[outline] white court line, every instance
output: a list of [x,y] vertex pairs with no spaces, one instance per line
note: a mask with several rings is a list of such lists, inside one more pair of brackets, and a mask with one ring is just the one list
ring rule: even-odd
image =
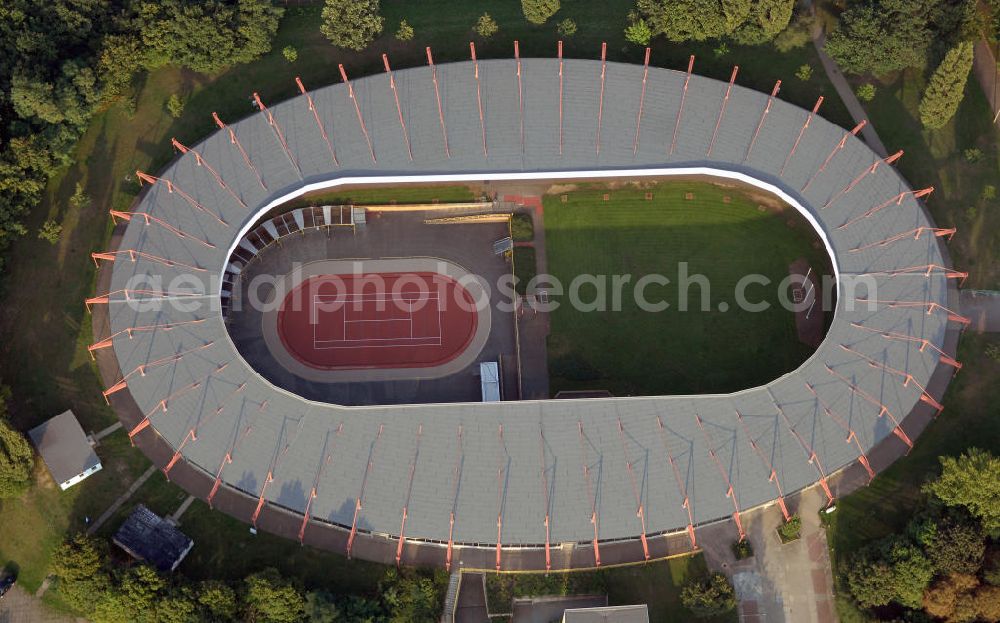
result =
[[[321,310],[316,309],[317,305],[327,305],[339,303],[364,302],[379,302],[410,303],[418,301],[439,301],[438,294],[429,292],[393,294],[387,297],[377,294],[343,295],[313,295],[313,317],[318,321],[313,324],[313,350],[403,347],[432,346],[443,346],[443,325],[442,320],[443,310],[437,305],[438,330],[436,335],[414,337],[414,309],[399,309],[405,313],[405,317],[397,318],[365,319],[348,319],[349,310],[345,305],[335,310],[328,310],[328,312],[344,309],[344,317],[340,322],[342,339],[319,339],[317,335]],[[410,337],[374,338],[347,338],[348,324],[387,323],[388,322],[410,322]],[[417,298],[408,300],[409,295]],[[392,342],[387,344],[381,344],[377,342]]]

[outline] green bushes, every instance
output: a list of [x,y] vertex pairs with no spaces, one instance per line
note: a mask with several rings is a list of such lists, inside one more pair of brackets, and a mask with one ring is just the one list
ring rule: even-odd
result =
[[932,75],[919,105],[920,120],[924,127],[930,129],[940,129],[954,116],[964,96],[965,85],[973,63],[973,42],[967,41],[959,44],[948,52]]
[[792,515],[787,522],[784,523],[780,526],[776,530],[782,543],[788,543],[799,539],[801,535],[801,518],[797,515]]

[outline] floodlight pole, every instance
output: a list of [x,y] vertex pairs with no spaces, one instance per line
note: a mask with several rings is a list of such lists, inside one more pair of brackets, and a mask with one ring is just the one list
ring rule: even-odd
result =
[[429,46],[425,48],[428,64],[431,70],[432,81],[434,86],[437,108],[439,113],[439,120],[441,128],[446,156],[450,159],[450,150],[443,112],[442,100],[440,95],[437,71],[437,67],[434,65],[431,48]]
[[736,496],[734,487],[729,478],[714,448],[714,443],[699,415],[694,415],[697,424],[705,437],[706,447],[710,456],[715,464],[727,488],[726,497],[730,499],[734,507],[734,512],[732,516],[737,527],[740,541],[745,540],[746,534],[742,524],[740,515],[741,511]]
[[688,519],[687,532],[693,549],[697,549],[697,543],[693,523],[693,513],[685,485],[675,460],[667,445],[665,428],[660,417],[656,415],[656,419],[664,451],[667,457],[682,499],[682,507],[687,511]]
[[587,456],[585,437],[583,430],[582,421],[578,420],[578,429],[581,452],[580,454],[586,487],[591,507],[591,511],[590,522],[593,526],[594,532],[594,537],[592,543],[595,559],[595,566],[600,568],[601,564],[599,545],[599,521],[596,506],[596,499],[593,492],[593,488]]
[[301,179],[302,177],[302,172],[298,162],[292,153],[278,124],[272,113],[263,103],[257,92],[253,92],[252,96],[259,110],[265,114],[268,123],[271,127],[281,147]]
[[169,194],[177,194],[183,198],[192,208],[210,216],[225,227],[230,227],[220,216],[211,212],[192,197],[182,190],[172,181],[161,178],[154,177],[137,169],[135,173],[139,181],[141,187],[142,181],[152,185],[159,182],[165,185]]
[[358,520],[363,506],[364,494],[368,478],[373,468],[374,462],[374,455],[385,424],[380,424],[377,431],[376,437],[372,443],[368,462],[367,462],[360,489],[356,501],[352,525],[346,546],[346,555],[349,560],[351,557],[354,540],[356,536]]
[[844,441],[848,443],[854,442],[858,450],[859,455],[858,458],[859,462],[867,472],[869,477],[869,483],[874,479],[875,474],[863,449],[856,433],[846,421],[840,416],[821,398],[813,385],[805,381],[806,388],[812,393],[818,404],[826,415],[836,423],[847,435]]
[[607,46],[606,42],[602,42],[601,51],[601,68],[600,79],[601,81],[599,107],[597,121],[596,140],[595,144],[596,150],[596,154],[600,155],[603,108],[606,79],[606,54]]
[[623,426],[620,418],[618,418],[618,430],[620,438],[627,471],[629,475],[632,488],[636,503],[636,515],[639,520],[641,529],[640,538],[643,550],[645,560],[650,560],[650,554],[647,541],[646,530],[645,514],[632,464],[627,448]]
[[462,463],[464,458],[463,445],[463,429],[461,424],[459,424],[457,433],[456,460],[453,472],[453,502],[449,520],[449,532],[445,563],[446,571],[450,571],[452,563],[453,551],[454,544],[453,535],[461,474]]
[[373,163],[377,163],[372,143],[368,132],[352,85],[348,78],[343,64],[338,64],[338,68],[342,79],[347,88],[347,94],[355,109],[360,128],[364,136],[369,149],[371,158]]
[[193,153],[195,157],[197,166],[205,168],[213,177],[220,187],[224,189],[235,200],[244,208],[248,207],[246,203],[225,183],[215,169],[210,166],[197,151],[193,151],[181,143],[175,138],[171,138],[171,142],[174,147],[183,154]]
[[547,474],[547,465],[545,455],[545,443],[544,431],[540,421],[539,426],[540,458],[541,458],[540,469],[540,473],[543,490],[544,515],[545,539],[545,556],[546,572],[551,571],[550,538],[550,511],[549,484]]
[[564,73],[563,48],[563,42],[559,39],[557,46],[557,55],[559,66],[559,153],[561,157],[563,153],[563,95]]
[[777,80],[768,98],[750,143],[743,161],[744,163],[748,160],[768,114],[769,113],[774,100],[780,90],[781,80]]
[[488,158],[488,154],[484,113],[482,103],[480,79],[478,61],[476,55],[474,42],[470,42],[470,52],[474,70],[474,77],[476,85],[476,91],[478,110],[481,125],[482,141],[484,158]]
[[778,503],[785,521],[789,521],[790,517],[783,495],[783,491],[776,470],[771,462],[764,454],[750,433],[749,428],[744,419],[740,411],[736,409],[736,414],[746,437],[750,445],[764,466],[768,473],[768,481],[774,483],[776,490]]
[[737,64],[733,69],[730,80],[724,95],[715,127],[706,155],[707,157],[711,156],[717,137],[727,106],[738,71],[739,68]]
[[886,207],[894,203],[899,207],[907,196],[911,196],[915,199],[930,195],[934,190],[934,186],[915,191],[914,190],[904,191],[892,198],[882,203],[871,208],[863,214],[847,221],[836,229],[840,230],[844,229],[861,220],[869,218]]
[[691,55],[689,59],[687,71],[682,90],[681,99],[676,117],[675,124],[669,149],[668,155],[672,156],[675,150],[678,134],[680,124],[690,81],[692,74],[695,56]]
[[230,139],[230,143],[237,148],[247,166],[255,176],[263,189],[268,190],[259,172],[240,143],[234,131],[220,119],[216,112],[212,112],[212,116],[217,126],[221,129],[228,131]]
[[809,126],[811,121],[818,111],[824,99],[823,95],[819,97],[811,112],[807,116],[804,123],[779,172],[779,176],[783,175],[786,168],[792,157],[796,151],[799,145],[801,140]]
[[322,137],[327,147],[334,165],[340,167],[336,154],[335,149],[319,116],[317,108],[311,96],[305,88],[300,78],[297,75],[294,80],[302,95],[306,97],[309,110],[312,114]]
[[818,175],[819,173],[823,172],[832,160],[845,146],[849,136],[856,136],[867,124],[867,120],[865,119],[860,122],[851,130],[845,133],[841,139],[834,147],[819,168],[813,174],[801,189],[801,192],[805,192]]
[[408,508],[412,493],[412,489],[417,461],[419,457],[420,448],[420,444],[422,436],[422,424],[418,424],[414,454],[410,464],[406,496],[402,510],[401,526],[395,556],[397,567],[401,566],[401,562],[405,540],[405,527],[408,516]]
[[[825,209],[829,207],[838,199],[845,194],[849,192],[859,183],[869,175],[873,174],[877,171],[878,167],[884,160],[877,157],[873,164],[868,167],[857,176],[846,186],[840,191],[829,199],[820,209]],[[890,165],[903,156],[903,150],[902,149],[884,159],[885,165]]]
[[518,87],[519,115],[520,125],[520,133],[521,153],[524,154],[525,142],[524,117],[524,105],[522,79],[522,68],[519,51],[519,43],[516,39],[514,42],[514,52],[516,64],[516,72]]
[[647,46],[645,53],[641,92],[639,106],[637,114],[636,129],[633,144],[633,157],[637,154],[638,143],[646,91],[651,50]]
[[404,119],[393,74],[391,70],[387,54],[383,53],[382,58],[385,70],[389,78],[389,85],[394,98],[397,110],[399,122],[406,146],[408,154],[409,160],[413,162],[413,157],[409,134]]

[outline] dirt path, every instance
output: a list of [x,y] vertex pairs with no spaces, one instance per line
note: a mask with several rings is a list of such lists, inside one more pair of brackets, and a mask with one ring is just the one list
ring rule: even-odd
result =
[[14,586],[0,603],[0,623],[70,623],[83,621],[83,619],[78,619],[58,613],[45,606],[41,600],[24,591],[18,586]]

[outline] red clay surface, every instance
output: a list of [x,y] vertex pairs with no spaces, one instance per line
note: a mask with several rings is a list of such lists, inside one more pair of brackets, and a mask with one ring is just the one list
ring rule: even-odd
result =
[[474,300],[467,290],[454,280],[441,273],[387,273],[356,275],[321,275],[306,279],[287,295],[278,313],[277,330],[284,347],[298,362],[316,369],[403,368],[435,367],[452,360],[464,351],[474,336],[478,321]]

